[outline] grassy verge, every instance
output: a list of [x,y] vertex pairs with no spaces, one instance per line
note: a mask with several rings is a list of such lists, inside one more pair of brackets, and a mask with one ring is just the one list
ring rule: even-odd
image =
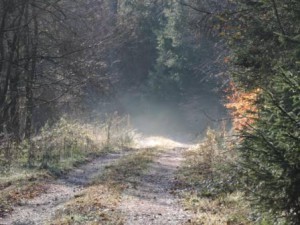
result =
[[135,184],[136,177],[140,176],[148,167],[158,153],[157,149],[153,148],[151,149],[146,149],[137,151],[117,161],[117,162],[106,168],[103,174],[95,179],[93,185],[85,190],[82,194],[68,203],[66,205],[62,211],[57,213],[56,218],[51,224],[56,225],[83,224],[103,224],[120,225],[124,223],[122,213],[118,210],[118,206],[120,203],[123,190],[129,186]]
[[87,162],[96,157],[109,152],[116,151],[126,148],[130,148],[133,141],[134,133],[130,128],[126,119],[114,115],[109,117],[102,123],[85,124],[78,121],[70,120],[63,118],[57,123],[52,126],[46,125],[37,136],[33,137],[30,141],[24,141],[17,145],[11,142],[1,142],[0,147],[0,218],[6,216],[11,212],[14,205],[21,204],[24,199],[33,198],[45,192],[47,180],[52,179],[70,170],[79,165]]
[[185,161],[178,173],[178,178],[180,186],[180,194],[183,200],[184,207],[189,210],[193,211],[196,215],[189,224],[206,225],[218,225],[222,224],[233,225],[248,225],[252,224],[249,218],[251,214],[250,208],[248,204],[243,198],[243,194],[237,190],[236,171],[234,164],[236,158],[235,153],[231,149],[229,140],[225,137],[225,133],[208,130],[207,135],[202,143],[188,150],[185,154]]
[[91,156],[102,154],[108,151],[114,151],[131,146],[135,135],[134,131],[130,128],[129,119],[115,115],[107,116],[106,120],[102,122],[85,123],[80,121],[61,118],[55,125],[45,125],[36,136],[17,144],[8,138],[0,141],[0,174],[8,176],[15,168],[19,169],[22,167],[47,169],[54,172],[67,170],[81,162],[85,161]]
[[139,177],[148,167],[149,163],[151,163],[156,156],[158,155],[159,151],[157,148],[145,148],[147,149],[140,150],[118,161],[117,163],[107,167],[105,173],[103,174],[97,179],[95,180],[96,184],[97,182],[109,184],[111,186],[115,186],[127,184],[135,184],[135,178]]

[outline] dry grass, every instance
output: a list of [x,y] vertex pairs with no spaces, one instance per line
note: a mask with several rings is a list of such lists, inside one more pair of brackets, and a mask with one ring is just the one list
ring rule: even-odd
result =
[[123,224],[123,216],[118,209],[121,199],[121,195],[124,189],[130,185],[134,185],[135,178],[141,175],[142,171],[146,170],[149,165],[157,154],[159,150],[152,148],[154,149],[147,149],[136,151],[129,155],[119,160],[112,165],[106,168],[104,173],[100,177],[95,178],[93,186],[88,188],[79,196],[66,204],[64,208],[61,212],[57,213],[55,221],[50,224],[52,225],[86,224],[94,225],[98,224],[119,225]]
[[249,225],[254,224],[248,220],[249,210],[249,205],[244,202],[242,194],[238,192],[235,192],[222,197],[214,198],[216,199],[201,196],[200,197],[196,190],[194,193],[186,193],[184,196],[184,205],[187,209],[192,211],[195,213],[195,217],[191,221],[189,224],[196,225],[219,225],[223,224],[230,225]]
[[8,141],[4,142],[0,145],[0,171],[10,175],[10,170],[20,167],[20,165],[48,169],[52,170],[56,172],[67,170],[86,160],[91,155],[97,155],[129,147],[133,144],[135,133],[131,128],[127,117],[122,117],[114,114],[107,117],[105,121],[87,124],[79,121],[62,118],[54,126],[45,125],[38,135],[17,145]]
[[159,152],[157,148],[147,148],[142,150],[138,150],[134,153],[123,158],[116,163],[106,168],[105,173],[95,180],[95,183],[108,183],[113,186],[120,185],[130,184],[135,183],[135,178],[141,175],[143,171],[147,169],[149,163],[151,163],[155,157]]
[[112,187],[105,185],[96,185],[86,189],[83,193],[76,198],[72,200],[65,205],[64,209],[57,213],[56,218],[53,222],[49,223],[52,225],[64,225],[79,224],[96,225],[102,224],[115,225],[119,225],[123,224],[122,214],[117,209],[121,196],[121,189],[118,187]]
[[236,158],[236,154],[232,149],[232,145],[225,131],[221,132],[217,132],[209,129],[205,138],[202,143],[191,148],[185,154],[186,159],[178,174],[178,179],[182,189],[181,195],[183,199],[183,203],[186,209],[193,211],[195,215],[190,224],[199,225],[219,225],[223,224],[230,225],[247,225],[252,224],[248,218],[250,214],[250,208],[247,202],[243,199],[243,195],[236,189],[236,173],[234,165]]

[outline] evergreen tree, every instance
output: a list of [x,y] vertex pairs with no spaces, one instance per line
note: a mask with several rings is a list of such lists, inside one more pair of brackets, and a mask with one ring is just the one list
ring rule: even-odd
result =
[[170,0],[165,7],[163,12],[163,16],[160,21],[160,29],[156,30],[157,52],[157,57],[155,66],[153,71],[149,75],[149,87],[152,93],[158,98],[164,100],[172,100],[179,99],[181,92],[182,85],[181,81],[185,71],[184,66],[186,60],[181,52],[183,43],[182,36],[182,24],[180,20],[183,18],[182,9],[178,3],[174,3]]
[[[191,32],[188,20],[189,12],[183,5],[176,1],[168,1],[164,9],[162,18],[160,20],[160,24],[159,29],[156,30],[157,54],[156,62],[154,68],[149,75],[148,83],[150,90],[157,97],[161,99],[179,101],[182,95],[186,93],[191,89],[204,89],[199,85],[204,80],[203,78],[208,76],[208,71],[203,72],[197,67],[209,59],[211,51],[210,46],[205,39],[201,39]],[[206,90],[212,89],[210,85]]]
[[282,71],[280,75],[277,75],[263,92],[260,101],[261,105],[257,122],[244,129],[241,133],[243,139],[239,147],[241,155],[242,176],[243,184],[251,198],[257,206],[265,212],[270,212],[276,218],[285,217],[290,224],[300,224],[300,131],[299,127],[300,117],[300,77],[291,73]]
[[241,131],[241,141],[238,147],[240,153],[243,189],[247,191],[255,206],[259,207],[263,212],[271,213],[275,221],[284,218],[288,224],[300,224],[300,135],[299,131],[300,111],[299,51],[300,17],[300,2],[295,0],[284,0],[280,1],[272,0],[244,1],[240,0],[228,14],[227,20],[221,17],[222,21],[228,22],[224,27],[224,32],[228,39],[233,52],[232,76],[239,88],[250,91],[259,88],[260,94],[257,104],[257,118],[254,123],[250,124]]

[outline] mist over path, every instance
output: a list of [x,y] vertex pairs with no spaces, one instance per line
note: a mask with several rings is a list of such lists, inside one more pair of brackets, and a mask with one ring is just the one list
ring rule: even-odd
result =
[[133,128],[139,132],[147,136],[161,136],[181,143],[192,144],[200,140],[205,133],[208,127],[213,128],[219,128],[220,125],[220,121],[227,117],[227,112],[223,105],[221,97],[213,93],[190,94],[179,102],[165,102],[141,99],[136,98],[134,94],[130,94],[125,94],[118,99],[121,102],[125,112],[129,114]]

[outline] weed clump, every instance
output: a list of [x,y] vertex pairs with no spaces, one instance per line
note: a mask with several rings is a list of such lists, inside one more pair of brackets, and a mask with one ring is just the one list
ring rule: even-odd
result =
[[238,156],[234,148],[234,144],[237,140],[224,129],[219,131],[208,129],[203,141],[189,149],[185,154],[185,161],[178,173],[178,183],[181,185],[179,194],[182,196],[184,205],[187,209],[193,211],[196,215],[190,224],[209,224],[213,225],[224,224],[252,224],[251,213],[249,205],[244,199],[243,193],[239,191],[239,167],[237,161]]
[[0,168],[2,173],[9,173],[12,167],[27,166],[25,167],[46,169],[56,174],[58,174],[75,166],[79,163],[86,161],[90,156],[103,154],[109,151],[116,151],[122,148],[128,148],[132,145],[135,133],[133,129],[131,129],[128,117],[121,117],[116,114],[106,116],[106,120],[102,122],[86,123],[76,120],[67,119],[63,117],[58,122],[53,125],[46,124],[37,135],[30,139],[25,140],[18,144],[12,142],[8,139],[0,145],[1,150],[0,161]]
[[191,148],[186,154],[186,161],[181,171],[181,175],[188,184],[201,189],[201,195],[209,197],[218,197],[222,195],[234,192],[237,188],[238,181],[237,176],[238,167],[236,161],[237,156],[235,151],[233,150],[232,137],[229,137],[225,131],[219,132],[208,128],[205,139],[199,144]]

